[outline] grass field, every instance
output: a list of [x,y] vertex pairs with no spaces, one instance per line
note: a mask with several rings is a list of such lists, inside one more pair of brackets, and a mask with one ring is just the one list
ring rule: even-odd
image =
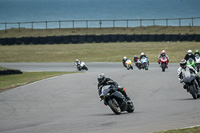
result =
[[200,127],[194,127],[192,128],[187,128],[183,129],[171,130],[167,131],[155,132],[158,133],[200,133]]
[[31,37],[44,36],[50,36],[69,35],[100,35],[105,34],[103,35],[112,34],[180,34],[200,34],[200,26],[192,26],[194,27],[188,26],[164,26],[146,26],[148,27],[141,26],[143,27],[125,28],[81,28],[55,29],[33,29],[35,30],[22,28],[20,30],[18,29],[10,29],[5,32],[4,30],[0,30],[0,38],[11,37],[17,37],[15,38],[22,37],[28,37],[33,36]]
[[33,82],[47,78],[56,76],[60,75],[74,73],[72,72],[24,72],[23,74],[7,75],[0,76],[0,92],[19,86],[27,84]]
[[150,62],[156,62],[159,53],[164,49],[168,55],[170,59],[170,63],[178,63],[182,59],[183,59],[188,49],[195,51],[196,49],[200,49],[200,42],[168,42],[170,43],[164,42],[127,42],[123,43],[98,43],[76,44],[70,44],[48,45],[20,45],[4,46],[0,46],[0,62],[74,62],[76,58],[77,58],[86,62],[121,62],[122,58],[126,56],[132,60],[134,55],[140,56],[140,53],[143,52],[149,57]]

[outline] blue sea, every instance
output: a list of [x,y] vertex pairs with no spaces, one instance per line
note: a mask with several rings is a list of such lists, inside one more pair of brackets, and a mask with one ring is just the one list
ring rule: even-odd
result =
[[[133,19],[156,19],[177,18],[181,18],[200,17],[200,0],[0,0],[0,23],[13,22],[51,21],[74,20],[110,20]],[[187,25],[191,23],[191,20],[187,20],[180,23],[183,25]],[[81,23],[76,22],[75,26],[80,27],[87,24],[80,22]],[[47,26],[52,27],[58,27],[58,23],[52,23]],[[169,25],[178,25],[178,21],[169,22]],[[194,21],[194,24],[198,26],[200,25],[200,19]],[[101,25],[104,26],[111,25],[112,22],[106,22]],[[17,27],[18,25],[7,25],[7,28]],[[160,21],[155,24],[165,24],[165,21]],[[116,26],[125,24],[125,21],[115,25]],[[97,25],[100,23],[98,22],[91,23],[91,25]],[[144,22],[143,25],[147,25],[153,22]],[[4,29],[4,25],[0,24],[0,29]],[[31,24],[25,24],[21,26],[26,27]],[[135,24],[129,24],[129,26],[138,24],[139,22]],[[65,25],[71,25],[70,23]],[[64,27],[64,24],[61,25]]]

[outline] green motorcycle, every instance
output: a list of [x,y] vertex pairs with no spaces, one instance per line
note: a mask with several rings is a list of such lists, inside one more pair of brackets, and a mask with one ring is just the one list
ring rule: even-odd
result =
[[195,70],[195,61],[191,58],[190,57],[187,61],[187,65],[189,65],[193,67]]

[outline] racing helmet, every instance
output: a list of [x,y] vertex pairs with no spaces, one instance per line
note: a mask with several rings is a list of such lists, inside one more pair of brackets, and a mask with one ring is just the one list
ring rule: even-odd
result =
[[106,77],[105,77],[104,73],[102,73],[98,75],[97,78],[98,82],[102,82]]
[[187,62],[186,61],[184,58],[183,60],[181,60],[180,65],[184,70],[186,67]]
[[77,59],[74,61],[78,62],[80,60]]
[[161,54],[164,56],[165,54],[165,50],[162,50]]
[[189,56],[192,55],[192,50],[188,50],[188,52],[187,52]]
[[141,54],[142,55],[144,55],[143,51]]
[[199,53],[199,50],[197,48],[195,52],[198,53]]
[[128,58],[125,56],[122,58],[125,60]]

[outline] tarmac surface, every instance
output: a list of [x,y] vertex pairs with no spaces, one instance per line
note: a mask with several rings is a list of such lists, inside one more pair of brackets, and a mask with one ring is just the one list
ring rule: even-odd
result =
[[[149,70],[139,70],[134,66],[134,70],[126,70],[121,63],[86,63],[89,69],[87,72],[64,75],[50,78],[35,82],[0,93],[0,132],[3,133],[93,133],[112,132],[119,133],[123,132],[146,133],[193,126],[200,125],[200,99],[194,100],[191,95],[184,90],[178,80],[176,72],[179,66],[178,64],[169,64],[169,68],[164,72],[162,72],[158,64],[153,63],[149,65]],[[100,100],[97,90],[97,74],[104,72],[106,76],[116,81],[119,85],[124,87],[131,98],[135,106],[135,111],[131,113],[124,112],[120,115],[115,115],[109,107],[104,105]],[[0,63],[0,66],[11,68],[19,69],[23,71],[76,71],[75,66],[71,63]]]

